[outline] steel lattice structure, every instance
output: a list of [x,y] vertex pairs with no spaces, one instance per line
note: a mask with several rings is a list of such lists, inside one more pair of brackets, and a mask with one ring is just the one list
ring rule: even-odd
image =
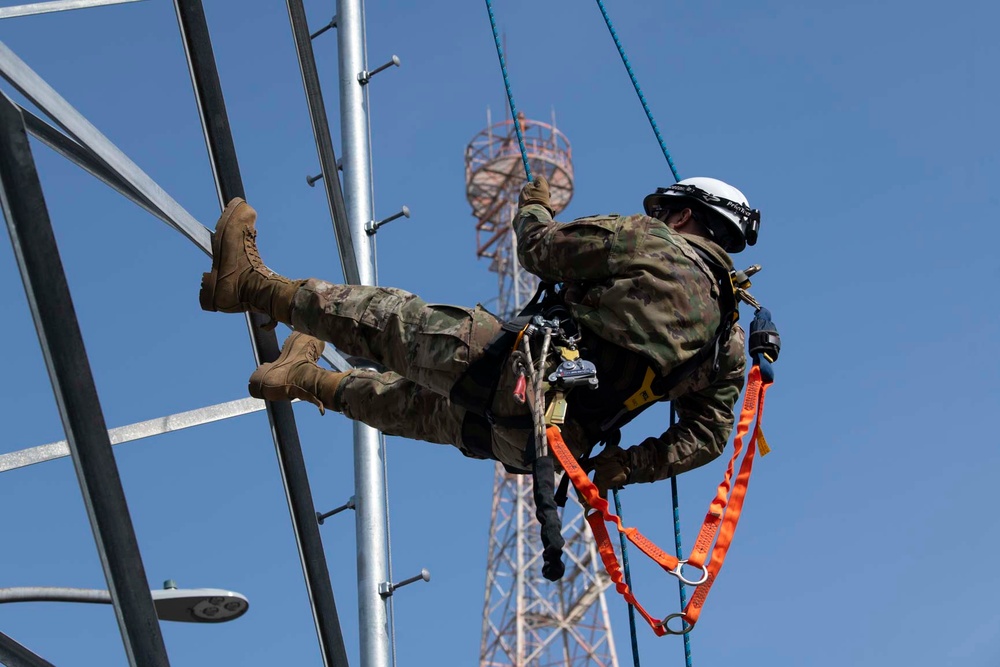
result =
[[[571,495],[563,511],[564,559],[567,571],[559,582],[550,582],[542,577],[542,547],[533,503],[531,477],[509,474],[498,464],[495,470],[480,658],[480,667],[548,667],[552,665],[610,667],[618,665],[605,594],[610,582],[602,567],[581,507]],[[512,120],[494,125],[490,124],[471,141],[465,153],[467,196],[477,220],[477,256],[491,259],[490,269],[498,274],[498,312],[509,317],[525,304],[537,288],[537,278],[520,267],[516,254],[516,242],[511,226],[524,173]],[[554,125],[529,120],[519,117],[532,173],[544,175],[551,185],[551,205],[557,214],[567,206],[574,190],[570,143]]]

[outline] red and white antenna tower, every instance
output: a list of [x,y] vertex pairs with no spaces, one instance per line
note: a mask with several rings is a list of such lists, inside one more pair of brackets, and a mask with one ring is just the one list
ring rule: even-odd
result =
[[[563,511],[564,559],[567,571],[557,583],[542,578],[542,549],[538,523],[534,516],[531,476],[512,475],[496,464],[488,553],[480,667],[618,666],[605,593],[610,581],[601,566],[583,511],[572,493]],[[474,137],[465,152],[467,197],[477,220],[477,256],[491,259],[490,270],[498,273],[498,312],[502,318],[518,313],[536,290],[538,279],[518,265],[515,239],[511,225],[525,173],[512,120],[493,125],[488,116],[487,128]],[[529,120],[518,114],[532,174],[543,174],[551,185],[551,206],[557,214],[567,206],[573,194],[573,172],[569,140],[551,124]]]

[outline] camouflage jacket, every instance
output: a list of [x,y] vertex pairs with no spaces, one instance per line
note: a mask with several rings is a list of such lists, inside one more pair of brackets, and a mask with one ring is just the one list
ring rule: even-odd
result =
[[[587,217],[564,224],[555,222],[544,206],[530,205],[520,208],[514,222],[519,260],[524,268],[545,281],[564,283],[564,300],[576,321],[604,340],[644,356],[662,377],[695,354],[713,338],[721,320],[718,286],[709,267],[691,246],[697,245],[731,270],[732,262],[728,255],[709,239],[677,233],[660,220],[644,215]],[[716,381],[710,382],[710,363],[704,364],[675,387],[667,398],[672,401],[678,416],[677,423],[659,436],[650,437],[629,450],[631,461],[636,462],[628,481],[651,482],[701,466],[722,454],[734,424],[734,408],[745,381],[744,331],[734,323],[728,349],[724,351]]]

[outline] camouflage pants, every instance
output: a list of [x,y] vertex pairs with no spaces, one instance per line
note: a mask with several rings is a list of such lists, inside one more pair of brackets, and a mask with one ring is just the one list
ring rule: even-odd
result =
[[[500,320],[479,306],[471,309],[448,305],[429,304],[409,292],[393,288],[333,284],[311,278],[295,293],[291,320],[295,329],[330,343],[343,353],[372,360],[390,370],[384,373],[368,370],[353,370],[337,391],[343,413],[385,433],[442,444],[451,444],[465,451],[461,435],[466,411],[447,399],[453,385],[501,328]],[[503,463],[523,465],[529,430],[495,428],[492,437],[493,454]],[[492,410],[499,416],[527,415],[527,409],[512,400],[513,370],[504,368]]]

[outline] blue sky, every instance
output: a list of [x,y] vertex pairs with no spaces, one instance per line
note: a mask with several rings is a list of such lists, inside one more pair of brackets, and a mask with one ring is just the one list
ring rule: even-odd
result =
[[[762,210],[761,241],[736,262],[764,264],[752,290],[773,312],[785,342],[764,424],[773,453],[758,463],[735,545],[693,637],[695,664],[802,665],[996,665],[1000,659],[1000,576],[991,564],[1000,534],[989,513],[998,455],[994,436],[999,405],[996,313],[998,176],[996,5],[984,2],[666,3],[638,1],[606,3],[682,176],[712,175],[734,183]],[[220,626],[162,625],[172,664],[321,664],[266,419],[258,414],[115,448],[150,585],[217,586],[247,593],[252,611],[237,622]],[[39,144],[35,154],[108,426],[117,426],[243,397],[253,363],[243,318],[203,313],[195,296],[208,259],[178,234]],[[437,302],[471,304],[496,297],[495,278],[475,256],[474,220],[464,196],[463,148],[506,104],[485,8],[478,2],[373,2],[367,6],[371,65],[398,54],[404,66],[378,76],[371,88],[376,214],[381,218],[408,204],[414,215],[379,232],[379,280]],[[139,4],[0,21],[0,38],[200,220],[212,226],[219,209],[171,2],[152,0]],[[564,219],[602,212],[637,212],[643,194],[673,181],[594,2],[496,0],[518,106],[530,117],[556,119],[572,143],[577,190]],[[206,5],[248,197],[258,211],[262,254],[271,267],[290,276],[341,278],[323,192],[303,179],[319,171],[284,3],[214,0]],[[444,447],[389,438],[388,452],[394,569],[399,579],[428,567],[434,579],[398,593],[395,618],[401,666],[477,663],[493,468]],[[4,474],[0,482],[0,586],[105,586],[71,462],[64,460]],[[1,453],[62,439],[63,433],[10,246],[0,242],[0,300],[5,310]],[[111,608],[25,603],[0,608],[0,629],[59,666],[124,664],[124,654]],[[352,495],[351,430],[348,421],[301,404],[295,411],[318,507],[333,508]],[[343,514],[322,528],[352,665],[357,663],[354,528]],[[626,490],[625,517],[669,546],[669,484]],[[680,479],[685,541],[690,545],[725,463],[721,460]],[[675,605],[675,586],[649,568],[637,567],[637,588],[660,615]],[[315,42],[333,126],[337,129],[336,42],[332,32]],[[683,664],[681,642],[639,629],[643,664]],[[649,411],[626,431],[627,444],[663,430],[666,408]],[[621,664],[630,664],[625,606],[610,600]],[[333,2],[308,2],[311,26],[321,26],[334,14]]]

